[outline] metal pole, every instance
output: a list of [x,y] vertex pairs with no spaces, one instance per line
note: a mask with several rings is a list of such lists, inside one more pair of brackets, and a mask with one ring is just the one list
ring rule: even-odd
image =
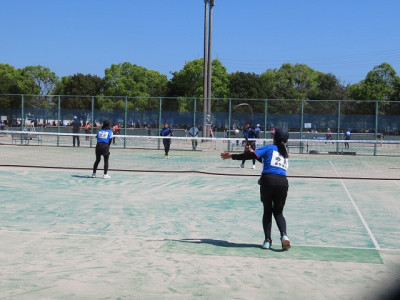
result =
[[[92,125],[90,129],[90,134],[93,134],[94,120],[94,108],[95,98],[94,96],[90,97],[92,98],[91,107],[91,123]],[[93,139],[94,138],[90,137],[90,148],[92,147]]]
[[196,114],[197,104],[197,100],[195,97],[194,101],[193,114],[193,126],[196,126]]
[[207,129],[206,124],[206,116],[208,112],[208,103],[207,99],[208,87],[208,67],[207,69],[208,63],[208,48],[207,44],[208,34],[208,11],[207,6],[209,1],[208,0],[204,0],[204,5],[205,3],[204,10],[204,39],[203,68],[203,123],[202,136],[206,138],[206,133]]
[[[128,108],[127,96],[125,96],[125,105],[124,122],[125,126],[124,127],[124,134],[126,137],[127,133],[127,127],[128,117],[127,106]],[[124,138],[124,150],[126,147],[126,138]]]
[[[341,123],[340,125],[341,108],[341,102],[342,101],[338,100],[338,110],[337,119],[338,117],[337,122],[337,141],[341,140],[340,139],[340,129]],[[337,142],[336,145],[336,151],[338,154],[339,150],[339,142]]]
[[[232,106],[231,99],[229,99],[229,105],[228,114],[229,112],[228,119],[228,138],[231,138],[231,122]],[[228,140],[228,149],[226,150],[230,151],[230,148],[231,142],[232,141]]]
[[[160,131],[162,119],[162,98],[160,98],[159,101],[159,117],[158,124],[159,122],[158,127],[158,136]],[[158,139],[158,150],[160,150],[160,139]]]
[[377,152],[377,143],[376,145],[377,138],[378,134],[377,136],[378,130],[378,116],[379,104],[377,100],[375,103],[376,104],[375,107],[375,137],[374,152],[374,156],[376,156]]
[[[266,139],[267,131],[267,123],[268,119],[267,121],[268,109],[268,101],[266,98],[264,101],[264,139]],[[265,141],[263,144],[265,145]]]
[[[58,96],[57,111],[57,115],[58,119],[57,124],[57,133],[60,133],[60,129],[61,113],[61,100],[60,96]],[[59,145],[59,135],[57,135],[57,148]]]
[[[215,6],[214,0],[209,0],[209,18],[208,39],[208,58],[207,77],[208,81],[207,86],[207,104],[208,102],[207,109],[207,113],[211,118],[211,112],[212,82],[212,11],[214,4]],[[209,132],[211,124],[210,124],[207,129],[208,133]]]
[[21,142],[22,145],[23,141],[23,136],[22,131],[24,131],[25,120],[24,113],[24,95],[21,95],[21,136],[20,134]]
[[300,123],[301,121],[300,128],[300,153],[303,153],[303,141],[302,143],[303,135],[303,130],[304,114],[304,100],[302,100],[301,103],[301,114]]

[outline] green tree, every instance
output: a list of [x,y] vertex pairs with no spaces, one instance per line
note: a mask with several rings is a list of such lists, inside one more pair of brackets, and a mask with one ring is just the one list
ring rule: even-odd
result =
[[366,78],[359,83],[352,85],[348,87],[349,96],[353,99],[358,100],[398,100],[398,87],[400,78],[396,75],[396,71],[394,69],[389,63],[383,63],[377,66],[376,66],[367,74]]
[[298,101],[275,101],[271,103],[270,110],[272,112],[299,113],[301,107],[298,100],[309,98],[308,95],[316,92],[317,88],[317,80],[319,72],[316,71],[304,64],[300,64],[292,65],[288,63],[284,63],[279,69],[270,69],[260,75],[265,84],[267,89],[267,95],[274,99],[295,99]]
[[22,71],[32,77],[35,84],[39,87],[41,96],[42,95],[46,95],[50,94],[55,87],[57,83],[59,80],[58,76],[48,68],[39,65],[37,66],[29,66],[25,67]]
[[260,99],[266,97],[266,84],[262,79],[260,75],[254,73],[236,72],[230,75],[230,85],[229,83],[230,97],[234,98]]
[[[169,83],[169,87],[168,96],[172,97],[195,98],[203,98],[203,59],[196,59],[186,63],[182,70],[170,73],[173,75]],[[216,59],[212,61],[212,75],[211,79],[212,89],[212,98],[224,98],[229,97],[229,75],[226,69],[219,60]],[[167,106],[168,109],[176,109],[179,111],[187,111],[192,109],[193,104],[193,100],[187,101],[168,101]],[[214,103],[213,111],[217,111],[226,104],[226,100],[221,100]]]
[[[0,94],[38,94],[40,91],[39,87],[36,85],[32,77],[21,69],[17,69],[12,66],[8,64],[0,64]],[[21,99],[20,97],[10,96],[0,96],[0,107],[5,108],[15,108],[20,107]]]
[[[148,99],[151,97],[161,97],[166,96],[168,80],[167,76],[162,74],[157,71],[149,70],[143,67],[132,64],[128,62],[118,64],[114,64],[105,70],[105,77],[106,89],[104,94],[107,96],[117,96],[140,97],[135,100],[134,107],[146,110],[157,108],[158,102],[156,99]],[[103,104],[110,107],[110,99],[103,99]]]
[[321,72],[317,72],[316,83],[316,88],[308,93],[308,98],[312,100],[342,100],[346,98],[346,87],[342,85],[339,81],[336,76],[330,73],[326,74]]
[[[89,74],[85,75],[79,73],[72,76],[68,76],[62,77],[61,81],[59,81],[53,91],[54,94],[63,95],[71,95],[69,96],[61,96],[61,109],[75,110],[79,110],[81,115],[80,118],[85,119],[88,113],[91,109],[92,101],[91,96],[101,95],[104,91],[104,79],[97,76]],[[96,101],[95,109],[99,108],[98,102]],[[72,116],[63,116],[67,119]],[[58,101],[54,97],[53,102]],[[73,114],[77,114],[75,111]]]

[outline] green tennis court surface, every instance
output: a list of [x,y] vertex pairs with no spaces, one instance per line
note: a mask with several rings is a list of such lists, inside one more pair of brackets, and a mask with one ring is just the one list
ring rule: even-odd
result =
[[[89,178],[94,158],[93,149],[50,148],[40,147],[25,148],[4,146],[8,160],[3,160],[0,169],[0,287],[0,299],[83,299],[182,298],[261,299],[270,298],[279,299],[384,298],[390,295],[392,287],[400,285],[400,206],[399,201],[400,183],[397,157],[340,157],[301,155],[291,157],[289,177],[290,188],[285,211],[292,248],[286,252],[280,251],[277,227],[273,224],[273,250],[267,251],[260,248],[263,237],[261,222],[262,208],[258,194],[257,176],[261,168],[250,170],[251,162],[246,162],[246,169],[238,169],[238,161],[221,161],[216,153],[171,152],[169,160],[162,159],[162,151],[114,150],[110,157],[111,179]],[[66,164],[52,168],[4,166],[14,164],[11,157],[25,165],[45,164]],[[327,178],[301,178],[309,175],[319,175]],[[375,179],[354,179],[355,176]],[[192,171],[204,171],[211,174],[196,173]]]

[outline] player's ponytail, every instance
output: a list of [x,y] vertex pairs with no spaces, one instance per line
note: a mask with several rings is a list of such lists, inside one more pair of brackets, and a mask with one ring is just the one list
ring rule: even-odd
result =
[[279,128],[279,129],[276,130],[274,136],[274,145],[276,145],[280,154],[281,155],[286,158],[289,156],[286,148],[285,143],[287,143],[289,136],[289,134],[287,130]]

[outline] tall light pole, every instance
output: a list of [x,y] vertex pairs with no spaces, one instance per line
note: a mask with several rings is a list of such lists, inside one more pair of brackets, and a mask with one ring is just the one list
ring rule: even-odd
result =
[[[215,0],[204,0],[205,5],[204,30],[204,58],[203,75],[204,73],[203,82],[203,111],[204,115],[203,120],[203,137],[206,137],[210,129],[208,124],[207,115],[211,116],[211,86],[212,70],[211,66],[212,62],[211,48],[212,42],[212,9],[215,4]],[[209,5],[208,10],[207,9],[207,5]],[[206,27],[208,22],[208,28]]]
[[206,137],[207,127],[207,123],[206,116],[208,112],[208,103],[207,99],[208,99],[207,95],[208,91],[208,40],[208,4],[209,0],[204,0],[204,49],[203,64],[204,62],[203,69],[203,124],[202,133],[203,137]]
[[212,84],[211,86],[212,70],[212,20],[212,11],[214,4],[215,6],[215,2],[214,0],[210,0],[209,3],[209,23],[208,44],[208,65],[207,69],[208,75],[208,82],[207,86],[208,90],[207,93],[208,103],[207,107],[208,111],[207,113],[210,117],[211,115],[211,90]]

